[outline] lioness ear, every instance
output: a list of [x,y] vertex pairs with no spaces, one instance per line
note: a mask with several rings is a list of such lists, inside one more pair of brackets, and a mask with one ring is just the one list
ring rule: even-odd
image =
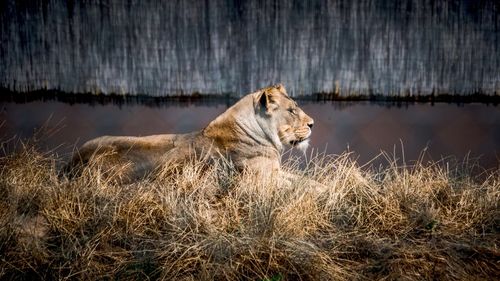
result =
[[272,95],[269,91],[263,90],[257,97],[259,107],[269,113],[275,110],[278,106],[275,100]]
[[287,95],[286,89],[285,88],[283,84],[279,83],[280,84],[277,84],[274,86],[277,90],[286,95]]

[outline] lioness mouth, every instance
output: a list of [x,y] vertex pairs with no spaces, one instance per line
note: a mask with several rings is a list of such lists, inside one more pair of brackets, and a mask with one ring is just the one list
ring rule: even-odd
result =
[[296,146],[302,142],[306,141],[308,138],[303,138],[305,139],[298,140],[294,140],[290,141],[290,145],[295,146]]

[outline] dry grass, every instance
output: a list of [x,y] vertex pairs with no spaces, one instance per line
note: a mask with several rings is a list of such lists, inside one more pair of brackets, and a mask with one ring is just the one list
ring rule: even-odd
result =
[[[100,175],[98,165],[90,166],[78,177],[71,180],[58,177],[58,159],[41,153],[31,145],[25,145],[0,159],[0,278],[15,280],[54,279],[102,279],[233,280],[476,280],[496,278],[500,275],[500,252],[498,248],[500,227],[500,174],[498,170],[476,177],[458,164],[453,169],[445,163],[418,163],[403,168],[394,161],[387,168],[377,172],[358,166],[347,153],[339,156],[324,156],[313,159],[304,171],[297,170],[295,161],[287,164],[285,168],[302,176],[292,183],[279,178],[260,179],[236,173],[223,162],[207,167],[196,161],[168,177],[146,179],[134,184],[122,185]],[[322,183],[328,190],[315,192],[310,180]]]

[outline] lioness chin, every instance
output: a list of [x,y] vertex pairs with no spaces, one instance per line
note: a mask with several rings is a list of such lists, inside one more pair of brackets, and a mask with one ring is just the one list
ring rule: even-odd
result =
[[283,85],[280,84],[262,89],[245,96],[210,123],[206,128],[196,132],[185,134],[166,134],[141,137],[121,136],[103,136],[86,142],[74,155],[67,168],[74,170],[98,159],[101,170],[113,170],[113,167],[120,167],[110,174],[122,180],[134,180],[140,178],[168,165],[181,165],[196,155],[211,158],[227,157],[238,170],[260,173],[268,173],[280,170],[281,154],[285,147],[296,147],[305,151],[307,147],[313,124],[313,119],[303,112],[298,106],[288,95]]

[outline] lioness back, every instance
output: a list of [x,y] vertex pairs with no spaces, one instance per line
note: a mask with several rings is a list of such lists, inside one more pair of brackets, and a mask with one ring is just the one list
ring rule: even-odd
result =
[[145,175],[159,165],[158,162],[164,154],[181,145],[191,142],[200,133],[196,132],[188,134],[170,134],[154,135],[142,137],[124,136],[103,136],[86,142],[81,147],[74,155],[67,168],[68,170],[79,169],[91,163],[99,166],[101,170],[114,174],[122,179],[133,180]]

